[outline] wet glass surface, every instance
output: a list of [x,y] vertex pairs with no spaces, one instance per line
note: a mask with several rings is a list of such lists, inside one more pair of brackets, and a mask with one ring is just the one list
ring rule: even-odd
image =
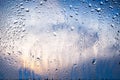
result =
[[23,79],[34,80],[32,79],[41,80],[95,80],[112,80],[116,79],[119,80],[120,78],[120,36],[119,38],[120,32],[120,0],[0,0],[0,80],[4,80],[7,79],[11,80],[18,79]]

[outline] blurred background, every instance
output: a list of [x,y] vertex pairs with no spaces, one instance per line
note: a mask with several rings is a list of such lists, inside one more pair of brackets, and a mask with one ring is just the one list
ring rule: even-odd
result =
[[0,0],[0,80],[22,80],[20,79],[29,80],[120,80],[120,22],[120,0]]

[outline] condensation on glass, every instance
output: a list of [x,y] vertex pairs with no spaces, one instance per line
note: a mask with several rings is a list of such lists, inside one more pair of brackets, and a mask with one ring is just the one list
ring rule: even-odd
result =
[[120,0],[0,0],[0,79],[27,79],[31,80],[35,79],[40,80],[66,80],[99,79],[120,79],[120,36],[119,38],[120,32]]

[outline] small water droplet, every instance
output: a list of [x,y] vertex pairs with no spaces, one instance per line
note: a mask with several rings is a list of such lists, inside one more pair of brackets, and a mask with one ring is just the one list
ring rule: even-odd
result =
[[55,71],[59,70],[57,69],[56,67]]
[[18,51],[18,55],[22,55],[22,52],[20,51]]
[[48,0],[43,0],[46,2]]
[[96,63],[96,59],[93,59],[92,62],[93,65],[97,64]]
[[66,10],[67,9],[63,8],[63,11],[66,12]]
[[32,1],[35,2],[35,0]]
[[41,1],[40,4],[41,5],[44,3]]
[[24,9],[24,7],[22,6],[19,7],[22,9]]
[[108,2],[110,0],[105,0],[105,2]]
[[71,28],[71,32],[72,31],[76,28],[72,26]]
[[97,8],[96,11],[99,12],[101,11],[101,8]]
[[87,6],[91,7],[93,6],[89,3],[89,5]]
[[74,6],[70,5],[69,5],[70,9]]
[[73,69],[77,69],[77,64],[75,64],[77,63],[73,64]]
[[103,2],[101,0],[100,5],[103,5]]
[[58,34],[55,32],[53,32],[53,35],[56,36]]
[[76,62],[74,65],[75,66],[77,66]]
[[111,18],[114,19],[116,18],[116,15],[115,15]]
[[8,55],[11,55],[11,53],[7,52]]
[[94,9],[91,9],[91,12],[94,12]]
[[26,31],[23,27],[22,30],[22,32],[25,32]]
[[109,8],[113,9],[113,6],[109,6]]
[[18,21],[16,20],[14,20],[14,24],[18,23]]
[[114,24],[111,24],[111,27],[114,27]]
[[75,14],[78,15],[78,13],[79,12],[75,11]]
[[74,16],[70,15],[71,18]]
[[24,10],[27,12],[29,12],[29,9],[27,8]]
[[116,16],[119,16],[119,13],[116,13]]
[[20,6],[24,5],[22,4],[24,3],[20,3]]
[[40,60],[39,56],[38,58],[37,56],[37,60]]
[[117,37],[115,37],[115,40],[119,40],[119,38]]

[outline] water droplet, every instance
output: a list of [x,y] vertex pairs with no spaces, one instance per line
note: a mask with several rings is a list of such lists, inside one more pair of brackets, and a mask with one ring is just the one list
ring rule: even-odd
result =
[[74,65],[75,66],[77,66],[76,62]]
[[55,71],[59,70],[57,69],[56,67]]
[[44,3],[41,1],[40,4],[41,5]]
[[115,15],[111,18],[115,19],[117,16]]
[[71,18],[74,16],[70,15]]
[[105,0],[105,2],[108,2],[110,0]]
[[119,38],[115,37],[115,40],[119,40]]
[[26,31],[23,27],[22,30],[22,32],[25,32]]
[[119,13],[116,13],[116,16],[119,16]]
[[20,51],[18,51],[18,55],[22,55],[22,52]]
[[96,63],[96,59],[93,59],[92,62],[93,65],[97,64]]
[[35,0],[32,1],[35,2]]
[[18,21],[16,20],[14,20],[14,24],[18,23]]
[[38,58],[37,56],[37,60],[40,60],[39,56]]
[[70,5],[69,5],[70,9],[74,6]]
[[27,12],[29,12],[29,9],[27,8],[24,10]]
[[93,6],[89,3],[89,5],[87,6],[91,7]]
[[115,1],[113,2],[116,4],[119,2]]
[[71,28],[71,32],[72,31],[76,28],[72,26]]
[[114,24],[111,24],[111,27],[114,27]]
[[67,9],[63,8],[63,11],[66,12],[66,10]]
[[7,52],[8,55],[11,55],[11,53]]
[[81,1],[84,3],[87,1],[83,0]]
[[94,9],[91,9],[91,12],[94,12]]
[[22,6],[19,7],[22,9],[24,9],[24,7]]
[[75,11],[75,14],[78,15],[78,13],[79,12]]
[[109,8],[113,9],[113,6],[109,6]]
[[77,63],[73,64],[73,69],[77,69],[77,64],[75,64]]
[[100,5],[103,5],[103,2],[101,0]]
[[43,0],[46,2],[48,0]]
[[56,36],[58,34],[55,32],[53,32],[53,35]]
[[96,11],[99,12],[101,11],[101,8],[97,8]]
[[20,6],[24,5],[22,4],[24,3],[20,3]]

